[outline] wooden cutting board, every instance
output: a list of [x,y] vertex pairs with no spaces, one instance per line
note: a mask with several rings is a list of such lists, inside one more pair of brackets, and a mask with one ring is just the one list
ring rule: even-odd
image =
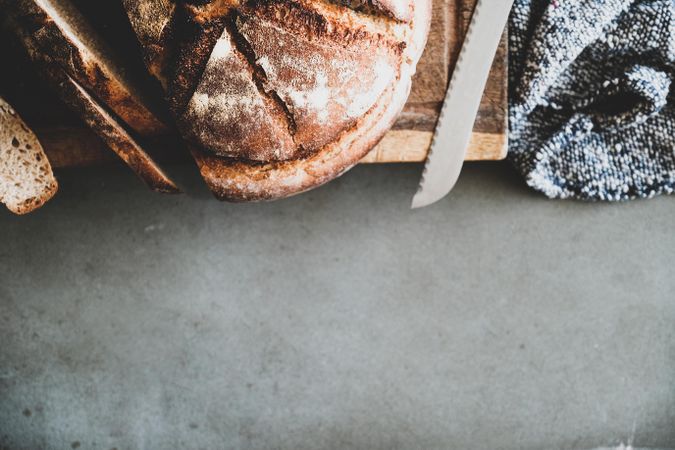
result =
[[[434,0],[432,27],[427,47],[418,68],[409,102],[395,127],[363,162],[416,162],[425,160],[429,149],[450,76],[461,48],[471,16],[477,0]],[[467,155],[467,160],[497,160],[505,158],[507,151],[507,58],[508,54],[506,33],[495,59],[475,125],[473,136]]]
[[[409,102],[395,126],[375,149],[363,160],[368,163],[415,162],[425,161],[451,72],[460,50],[470,17],[477,0],[435,0],[432,27],[428,45],[418,68]],[[115,160],[116,156],[90,131],[81,124],[31,73],[32,68],[24,63],[16,48],[0,48],[0,61],[18,61],[7,70],[0,71],[0,94],[13,104],[39,136],[53,166],[57,168],[84,166]],[[505,158],[507,150],[507,47],[505,38],[495,60],[490,78],[475,125],[473,137],[468,153],[468,160],[496,160]],[[128,26],[121,10],[116,7],[117,2],[103,1],[90,11],[105,17],[96,17],[94,23],[105,35],[114,37],[128,58],[130,66],[140,67],[140,57],[130,30],[115,29]],[[160,162],[188,160],[188,154],[174,135],[147,142],[148,151]]]

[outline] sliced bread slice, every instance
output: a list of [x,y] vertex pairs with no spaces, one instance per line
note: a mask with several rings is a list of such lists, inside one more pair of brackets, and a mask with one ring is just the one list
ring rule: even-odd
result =
[[174,183],[153,160],[117,119],[94,99],[80,84],[58,66],[46,62],[43,67],[43,75],[55,89],[62,99],[72,110],[77,111],[84,122],[93,131],[154,191],[162,193],[181,193],[180,189]]
[[166,193],[181,192],[178,188],[144,150],[130,131],[145,136],[154,134],[165,127],[152,113],[141,96],[132,94],[138,90],[130,80],[123,77],[120,67],[109,64],[104,54],[103,45],[68,0],[19,0],[15,5],[5,7],[9,11],[7,24],[25,47],[39,74],[71,109],[141,178],[155,191]]
[[114,112],[135,131],[142,135],[156,135],[165,132],[168,127],[158,119],[154,108],[148,107],[151,103],[137,86],[135,82],[106,42],[100,37],[70,0],[15,0],[6,12],[27,48],[33,55],[49,55],[50,59],[57,63],[75,80]]
[[58,185],[49,162],[36,135],[30,130],[11,106],[0,98],[0,201],[6,205],[8,209],[17,214],[26,214],[38,208],[51,199],[58,189]]

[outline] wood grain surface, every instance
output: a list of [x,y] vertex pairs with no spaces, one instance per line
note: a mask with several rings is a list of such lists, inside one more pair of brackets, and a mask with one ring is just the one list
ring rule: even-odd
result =
[[[415,162],[425,161],[449,79],[462,43],[476,0],[435,0],[431,33],[425,53],[419,65],[408,104],[394,128],[363,161],[368,163]],[[58,99],[35,75],[19,50],[12,45],[0,46],[0,60],[12,61],[7,70],[0,71],[0,94],[13,104],[40,138],[52,164],[56,168],[79,167],[114,161],[116,157],[97,136],[88,129],[62,105]],[[495,160],[505,158],[507,149],[507,48],[504,40],[497,55],[475,125],[473,137],[468,153],[468,160]],[[90,15],[103,10],[103,17],[95,17],[93,22],[105,37],[116,37],[118,51],[129,61],[129,68],[136,72],[142,70],[141,58],[123,12],[117,2],[102,1],[106,8],[89,8]],[[178,136],[170,135],[151,139],[140,138],[149,153],[160,162],[190,161],[190,157]],[[0,39],[8,43],[8,39],[0,33]],[[148,74],[136,74],[144,78]]]
[[[409,102],[395,127],[363,161],[368,163],[389,162],[416,162],[425,160],[433,137],[433,133],[446,92],[447,85],[459,53],[477,0],[435,0],[432,27],[427,47],[418,68]],[[494,160],[503,159],[507,152],[507,41],[505,35],[497,53],[474,127],[474,131],[467,155],[467,160]]]

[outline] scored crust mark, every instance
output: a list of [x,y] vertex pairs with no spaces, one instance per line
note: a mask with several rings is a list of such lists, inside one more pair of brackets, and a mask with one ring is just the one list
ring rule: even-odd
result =
[[221,18],[204,23],[196,23],[189,17],[183,14],[177,21],[176,32],[184,39],[178,44],[172,65],[173,69],[167,94],[170,108],[175,117],[180,117],[203,76],[204,71],[218,40],[220,39],[225,29],[225,19]]
[[327,28],[324,17],[316,13],[291,9],[286,16],[279,18],[274,7],[270,10],[263,6],[252,10],[243,8],[236,21],[237,29],[249,50],[249,61],[262,69],[264,91],[273,93],[280,103],[284,105],[294,124],[293,136],[299,148],[298,157],[308,156],[333,140],[370,109],[384,91],[398,76],[398,68],[401,64],[401,50],[398,45],[370,47],[371,37],[366,33],[348,49],[326,37],[313,39],[305,33],[291,33],[284,25],[291,23],[313,23],[315,30]]
[[225,30],[227,15],[240,2],[236,0],[182,0],[174,24],[174,35],[180,38],[170,64],[173,68],[167,90],[169,105],[175,117],[179,117],[184,113],[187,103],[195,92],[215,46]]
[[237,49],[232,36],[226,29],[216,44],[195,92],[178,121],[179,127],[192,143],[220,156],[241,158],[252,161],[282,160],[292,158],[297,149],[289,132],[285,113],[272,98],[261,94],[254,80],[255,75],[252,67],[244,56]]
[[269,88],[267,84],[268,76],[265,69],[256,58],[256,54],[252,47],[250,42],[239,32],[237,24],[239,21],[239,15],[235,13],[227,22],[227,29],[231,35],[236,48],[246,59],[252,69],[253,77],[253,81],[257,87],[260,95],[267,97],[270,101],[271,106],[277,113],[281,113],[286,121],[286,126],[290,135],[293,140],[297,130],[297,125],[295,119],[288,106],[275,90]]
[[196,148],[191,149],[205,181],[218,199],[235,202],[264,201],[278,199],[298,194],[319,186],[339,176],[357,164],[384,135],[396,118],[406,101],[395,98],[410,87],[405,84],[390,87],[384,92],[379,102],[349,130],[345,131],[339,138],[305,159],[294,161],[271,162],[257,166],[235,159],[219,158]]
[[29,129],[10,105],[0,98],[0,202],[4,203],[14,214],[26,214],[38,208],[51,199],[58,189],[58,184],[53,175],[51,166],[36,136]]

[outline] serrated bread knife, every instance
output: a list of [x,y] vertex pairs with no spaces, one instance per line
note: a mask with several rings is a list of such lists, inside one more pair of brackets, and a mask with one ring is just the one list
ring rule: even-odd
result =
[[412,208],[420,208],[433,204],[447,195],[455,185],[463,165],[482,97],[493,61],[509,16],[514,0],[479,0],[474,11],[468,31],[449,86],[418,191],[413,200]]

